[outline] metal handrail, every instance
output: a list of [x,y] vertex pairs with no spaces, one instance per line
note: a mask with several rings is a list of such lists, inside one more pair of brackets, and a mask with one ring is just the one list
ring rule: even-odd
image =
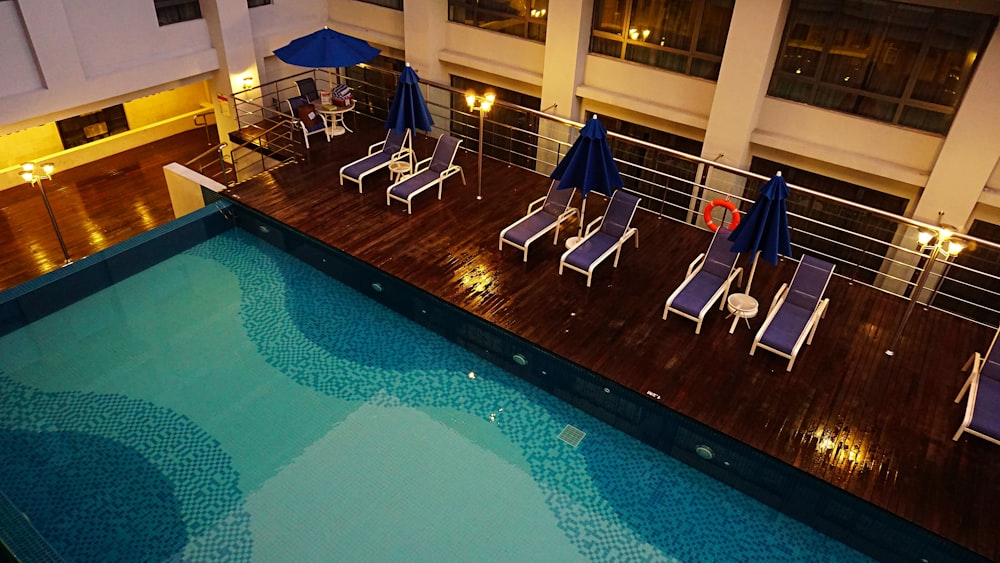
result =
[[[969,275],[965,268],[949,269],[953,262],[946,256],[947,271],[940,272],[942,259],[931,260],[916,246],[917,230],[938,230],[937,225],[848,200],[790,182],[791,199],[810,198],[825,205],[852,211],[840,226],[793,212],[793,249],[849,264],[837,274],[900,297],[931,306],[943,283],[954,281],[964,288],[968,283],[953,277],[957,274]],[[609,131],[609,142],[629,145],[644,154],[657,168],[616,158],[620,168],[627,167],[626,188],[643,195],[643,207],[663,217],[701,227],[699,210],[716,194],[725,194],[746,208],[753,200],[744,196],[769,177],[720,162]],[[493,107],[517,114],[531,129],[497,121],[495,110],[486,115],[482,126],[489,131],[479,149],[488,156],[501,155],[509,164],[544,173],[552,170],[568,149],[583,123],[496,99]],[[449,85],[420,80],[431,113],[443,123],[435,124],[435,132],[446,132],[468,140],[462,150],[471,150],[479,144],[479,117],[466,111],[463,91]],[[257,104],[255,120],[269,114],[295,119],[276,107],[290,95],[299,95],[293,81],[309,74],[320,83],[328,78],[324,71],[310,70],[260,86],[254,96],[265,100],[272,95],[273,109]],[[346,81],[367,104],[359,108],[376,116],[387,109],[393,92],[382,85],[343,75],[336,80]],[[962,233],[954,233],[955,239],[1000,253],[1000,244]],[[863,225],[884,220],[883,237],[853,230],[849,224]],[[360,64],[367,71],[397,78],[398,72]],[[718,186],[718,172],[732,176],[726,186]],[[985,286],[977,289],[989,296],[992,290]],[[978,305],[988,316],[993,309]],[[986,284],[1000,281],[986,276]],[[997,314],[991,325],[1000,321]],[[982,324],[982,319],[967,319]]]

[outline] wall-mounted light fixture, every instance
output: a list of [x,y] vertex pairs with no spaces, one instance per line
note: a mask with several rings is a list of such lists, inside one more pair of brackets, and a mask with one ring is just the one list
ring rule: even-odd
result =
[[484,136],[484,126],[485,114],[489,112],[496,98],[494,92],[488,91],[481,96],[475,92],[470,90],[466,95],[466,100],[471,112],[479,112],[479,135],[478,158],[478,184],[477,199],[482,199],[482,166],[484,147],[483,148]]
[[252,75],[247,75],[242,78],[242,87],[244,91],[248,90],[253,88],[254,78]]
[[23,180],[37,186],[41,194],[59,243],[65,258],[65,265],[72,262],[66,245],[62,236],[46,193],[41,181],[42,179],[50,180],[55,167],[53,163],[45,163],[39,166],[33,163],[28,162],[21,165],[21,170],[20,175]]

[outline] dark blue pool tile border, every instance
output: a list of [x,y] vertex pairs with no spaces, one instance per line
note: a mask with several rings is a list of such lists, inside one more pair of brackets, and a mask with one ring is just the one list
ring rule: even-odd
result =
[[146,232],[124,242],[0,293],[0,336],[9,333],[150,267],[219,233],[233,227],[229,202],[221,201]]
[[[870,503],[598,375],[389,274],[237,203],[234,207],[237,225],[380,303],[520,377],[555,396],[711,476],[820,531],[879,560],[890,562],[987,562],[985,558]],[[706,448],[712,452],[711,460],[698,455]]]

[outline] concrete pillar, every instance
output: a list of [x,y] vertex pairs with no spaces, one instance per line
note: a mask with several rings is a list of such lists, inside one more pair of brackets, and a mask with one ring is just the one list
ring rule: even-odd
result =
[[[417,9],[408,8],[403,10],[405,58],[418,73],[422,81],[450,84],[450,76],[440,61],[439,54],[446,46],[446,33],[443,27],[451,24],[447,20],[448,0],[421,0],[421,7]],[[434,138],[440,133],[450,131],[450,113],[443,109],[451,107],[451,96],[448,92],[432,87],[427,93],[427,100],[435,125]]]
[[225,141],[229,132],[238,129],[235,111],[237,102],[231,94],[242,90],[244,86],[244,77],[251,77],[253,86],[260,85],[260,73],[258,68],[248,7],[245,0],[216,0],[201,2],[203,16],[208,26],[210,37],[219,57],[219,69],[209,82],[215,98],[215,116],[220,139]]
[[1000,157],[1000,105],[997,101],[1000,90],[1000,29],[998,27],[981,58],[975,74],[970,83],[914,212],[913,218],[937,225],[939,213],[943,212],[942,221],[955,226],[964,231],[967,227],[977,202]]
[[[549,3],[547,18],[546,45],[542,77],[541,108],[551,114],[581,122],[581,99],[576,94],[576,88],[583,82],[591,32],[593,13],[593,0],[562,0]],[[571,129],[559,123],[540,120],[537,170],[546,174],[550,173],[566,149],[560,150],[556,142],[544,140],[548,138],[568,142]]]
[[75,50],[66,48],[67,39],[74,36],[65,12],[62,0],[35,0],[27,2],[17,2],[39,67],[44,86],[51,90],[70,89],[86,80],[81,60]]
[[[782,36],[789,0],[736,0],[722,63],[703,144],[702,157],[740,168],[748,168],[750,163],[750,138],[757,124],[761,106],[764,101]],[[742,193],[743,178],[713,170],[709,175],[709,184],[724,193]]]

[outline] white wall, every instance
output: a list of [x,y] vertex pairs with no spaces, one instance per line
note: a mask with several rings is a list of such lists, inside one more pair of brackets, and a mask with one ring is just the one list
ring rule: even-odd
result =
[[[1,2],[5,42],[17,35],[20,47],[0,51],[0,70],[6,77],[15,77],[16,86],[0,88],[0,135],[88,112],[141,96],[203,80],[218,67],[217,54],[210,44],[205,21],[184,22],[164,27],[158,27],[152,2],[124,0],[108,0],[97,10],[92,3],[67,0],[34,0],[19,3],[23,21],[10,11],[11,2]],[[27,33],[18,37],[22,21]],[[28,52],[33,53],[34,60],[28,61]]]

